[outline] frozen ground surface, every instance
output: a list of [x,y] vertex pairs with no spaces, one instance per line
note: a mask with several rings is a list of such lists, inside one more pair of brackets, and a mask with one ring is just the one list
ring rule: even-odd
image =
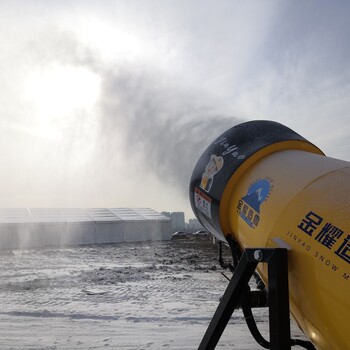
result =
[[[217,263],[217,248],[208,239],[190,239],[165,242],[131,243],[107,245],[0,252],[0,296],[1,300],[0,321],[0,349],[29,349],[134,349],[197,349],[228,282],[221,274],[221,270]],[[258,349],[259,347],[251,337],[240,312],[236,310],[216,349]],[[263,334],[267,335],[267,310],[257,309],[254,313]],[[299,337],[301,333],[292,325],[292,333]]]

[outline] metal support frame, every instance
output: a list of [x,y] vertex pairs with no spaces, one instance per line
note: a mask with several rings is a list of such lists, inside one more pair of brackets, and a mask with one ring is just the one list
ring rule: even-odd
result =
[[247,290],[249,281],[253,274],[259,262],[264,262],[268,264],[268,278],[269,310],[270,350],[291,350],[289,303],[288,280],[288,270],[287,249],[281,248],[249,248],[244,251],[225,292],[202,340],[199,346],[198,350],[211,350],[215,348],[234,311],[238,306],[242,297]]

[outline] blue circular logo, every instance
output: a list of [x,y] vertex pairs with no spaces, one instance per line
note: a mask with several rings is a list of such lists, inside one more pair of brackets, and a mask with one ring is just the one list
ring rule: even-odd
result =
[[270,189],[270,183],[269,181],[265,179],[260,179],[262,180],[259,180],[250,186],[250,187],[247,194],[248,196],[254,194],[258,195],[257,196],[258,202],[261,204],[267,197],[269,193]]

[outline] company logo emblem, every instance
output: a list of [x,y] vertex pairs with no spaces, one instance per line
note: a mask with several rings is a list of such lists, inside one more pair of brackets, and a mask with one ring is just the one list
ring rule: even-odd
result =
[[242,219],[251,227],[254,228],[258,226],[260,219],[260,212],[263,202],[267,200],[272,189],[272,185],[271,184],[272,180],[267,178],[263,178],[265,179],[260,179],[250,185],[246,195],[239,200],[237,207],[237,211]]

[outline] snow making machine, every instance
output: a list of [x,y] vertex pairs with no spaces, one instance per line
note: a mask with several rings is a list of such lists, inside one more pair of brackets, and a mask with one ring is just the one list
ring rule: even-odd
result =
[[[227,264],[233,273],[227,288],[200,344],[199,349],[214,349],[235,309],[241,307],[249,328],[256,341],[264,348],[276,350],[288,350],[295,344],[307,349],[330,350],[350,349],[349,315],[350,301],[350,163],[325,156],[320,149],[292,130],[278,123],[270,121],[252,121],[237,125],[222,134],[208,147],[200,158],[193,172],[190,185],[190,200],[194,213],[203,226],[219,240],[229,245],[232,255],[232,263]],[[258,330],[252,312],[254,306],[265,306],[269,308],[269,340],[265,339]],[[290,314],[309,340],[291,339],[290,330]],[[251,290],[249,282],[254,275],[258,284],[256,290]]]

